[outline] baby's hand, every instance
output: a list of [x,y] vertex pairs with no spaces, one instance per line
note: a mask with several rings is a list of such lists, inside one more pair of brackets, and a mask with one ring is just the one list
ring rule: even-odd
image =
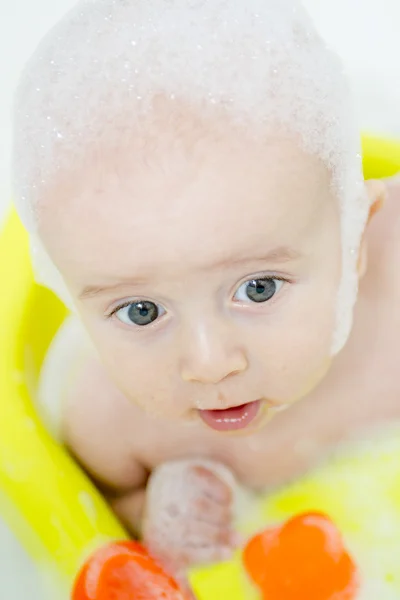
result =
[[152,554],[158,558],[171,573],[181,576],[188,567],[194,565],[221,561],[229,558],[235,545],[235,535],[232,525],[232,518],[235,482],[233,476],[225,467],[213,462],[190,460],[166,463],[152,474],[148,485],[143,528],[144,542]]

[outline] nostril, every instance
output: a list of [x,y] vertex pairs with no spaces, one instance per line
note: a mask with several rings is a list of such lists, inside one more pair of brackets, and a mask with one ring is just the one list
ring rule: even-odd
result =
[[238,369],[233,371],[229,374],[228,373],[228,377],[239,375],[242,371]]
[[240,369],[236,369],[226,374],[225,377],[224,377],[220,380],[223,381],[239,375],[244,371]]
[[217,352],[199,353],[186,356],[181,367],[181,375],[183,380],[189,382],[197,382],[205,384],[217,384],[227,379],[240,374],[248,369],[248,363],[247,358],[244,352],[236,350],[236,351]]

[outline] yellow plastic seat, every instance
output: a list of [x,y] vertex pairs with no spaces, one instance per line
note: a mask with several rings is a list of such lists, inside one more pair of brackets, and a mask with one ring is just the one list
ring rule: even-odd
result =
[[16,214],[12,212],[0,236],[0,415],[0,514],[49,581],[50,598],[67,599],[78,570],[89,553],[111,540],[124,539],[126,534],[94,487],[61,447],[52,440],[37,419],[31,400],[35,393],[40,369],[47,347],[66,314],[65,308],[52,293],[35,284],[29,256],[27,236]]

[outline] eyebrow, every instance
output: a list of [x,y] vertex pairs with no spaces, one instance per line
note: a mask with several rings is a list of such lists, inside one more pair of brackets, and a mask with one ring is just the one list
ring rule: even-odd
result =
[[[258,262],[263,263],[271,262],[275,264],[282,264],[296,260],[302,257],[300,253],[288,247],[280,247],[272,250],[268,253],[256,256],[239,257],[227,256],[222,258],[211,265],[206,265],[200,269],[204,271],[213,271],[235,266],[239,266],[243,264],[254,263]],[[115,291],[121,288],[130,287],[137,287],[145,285],[149,283],[149,277],[140,277],[123,279],[114,284],[108,285],[87,285],[78,296],[81,300],[92,298],[98,295]]]
[[254,262],[272,262],[276,264],[280,264],[290,262],[300,258],[300,253],[288,247],[278,247],[264,254],[253,256],[238,257],[228,256],[204,268],[210,270],[217,270],[223,268]]

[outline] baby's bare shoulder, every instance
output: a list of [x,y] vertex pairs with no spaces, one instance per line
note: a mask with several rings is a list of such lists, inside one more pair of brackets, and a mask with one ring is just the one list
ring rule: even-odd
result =
[[141,414],[119,391],[109,378],[96,356],[87,353],[66,396],[63,414],[63,439],[77,459],[98,484],[111,492],[121,492],[142,486],[146,479],[147,474],[138,457],[137,449],[141,435]]

